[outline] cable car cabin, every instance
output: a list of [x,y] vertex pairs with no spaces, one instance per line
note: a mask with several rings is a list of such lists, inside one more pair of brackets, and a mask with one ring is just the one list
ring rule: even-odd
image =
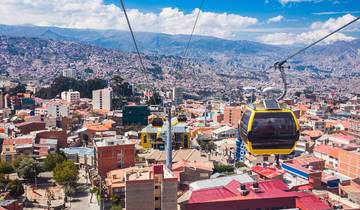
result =
[[177,118],[178,122],[186,122],[187,120],[187,119],[186,115],[182,114],[180,114]]
[[295,115],[291,110],[280,108],[279,104],[274,100],[264,100],[263,104],[257,104],[252,106],[248,106],[241,119],[240,126],[241,131],[240,133],[242,140],[243,140],[248,151],[255,155],[285,154],[290,154],[293,150],[299,138],[299,125]]

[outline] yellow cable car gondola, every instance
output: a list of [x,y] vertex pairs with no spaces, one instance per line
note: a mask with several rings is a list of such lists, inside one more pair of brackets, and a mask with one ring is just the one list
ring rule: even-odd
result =
[[247,107],[241,119],[240,126],[241,131],[240,134],[247,150],[254,155],[289,154],[292,152],[299,138],[300,127],[295,115],[292,110],[281,108],[275,100],[264,100],[263,103],[254,104]]

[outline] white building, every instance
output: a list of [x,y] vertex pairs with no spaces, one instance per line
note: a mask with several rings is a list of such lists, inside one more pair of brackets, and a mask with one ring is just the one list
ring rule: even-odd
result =
[[74,78],[76,78],[76,70],[74,69],[63,69],[62,73],[63,77]]
[[172,93],[172,98],[176,105],[177,104],[181,104],[183,101],[183,89],[178,87],[174,87]]
[[46,106],[47,113],[49,117],[57,117],[55,118],[62,117],[66,117],[70,115],[70,111],[69,104],[67,104],[67,102],[59,100],[52,100],[54,101],[50,101]]
[[66,101],[70,103],[70,104],[77,103],[80,99],[80,92],[78,91],[74,91],[71,89],[68,91],[61,92],[61,99]]
[[111,111],[112,107],[112,89],[110,88],[104,88],[106,89],[95,90],[93,91],[92,96],[92,101],[93,109],[101,109]]

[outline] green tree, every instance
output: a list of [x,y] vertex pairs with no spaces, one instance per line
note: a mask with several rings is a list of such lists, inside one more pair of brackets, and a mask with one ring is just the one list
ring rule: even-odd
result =
[[17,157],[13,162],[14,163],[12,163],[14,168],[17,169],[19,167],[20,163],[23,159],[29,158],[30,156],[25,155],[21,155]]
[[0,174],[10,174],[14,172],[14,169],[12,165],[6,162],[2,162],[1,160],[0,165]]
[[20,180],[16,179],[17,180],[10,181],[7,186],[7,189],[12,197],[15,198],[22,195],[23,193],[24,195],[24,189],[23,184]]
[[121,205],[112,205],[110,210],[122,210],[123,209]]
[[79,171],[77,167],[74,163],[73,161],[66,160],[61,163],[57,165],[56,166],[53,171],[53,176],[55,181],[59,184],[65,186],[70,186],[76,183],[79,178]]
[[10,96],[11,95],[16,95],[18,93],[24,93],[26,92],[26,88],[25,85],[21,84],[18,84],[16,87],[12,88],[10,88],[8,92]]
[[41,164],[37,161],[30,157],[27,157],[20,161],[19,165],[16,170],[18,174],[18,176],[23,178],[26,179],[35,179],[42,170]]
[[99,194],[99,188],[98,187],[94,187],[90,189],[91,196],[90,199],[90,203],[92,203],[93,194]]
[[56,165],[61,163],[66,159],[64,155],[59,153],[52,153],[54,154],[49,154],[44,161],[44,170],[47,171],[53,171],[53,170],[56,166]]
[[214,167],[214,171],[217,172],[221,173],[225,172],[229,172],[230,173],[234,172],[234,167],[231,165],[227,165],[219,163],[220,164],[215,164]]

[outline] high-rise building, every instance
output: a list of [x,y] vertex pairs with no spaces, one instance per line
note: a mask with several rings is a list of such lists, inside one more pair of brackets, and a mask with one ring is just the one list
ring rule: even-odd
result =
[[234,127],[238,127],[237,126],[241,118],[242,114],[243,108],[239,106],[225,106],[224,109],[224,123],[225,123]]
[[174,87],[172,93],[172,98],[175,104],[177,104],[177,105],[182,103],[183,101],[183,89],[182,89],[178,87]]
[[49,117],[55,117],[57,118],[69,116],[70,112],[70,110],[69,106],[65,101],[57,100],[52,100],[54,101],[49,101],[46,106],[47,113]]
[[152,168],[141,168],[135,167],[110,171],[107,175],[106,184],[110,195],[117,194],[125,204],[125,208],[128,210],[159,210],[157,209],[166,210],[172,210],[177,209],[177,188],[178,184],[176,176],[174,176],[172,172],[162,165],[153,165]]
[[74,69],[63,69],[62,73],[63,77],[74,78],[76,78],[76,70]]
[[93,96],[92,101],[93,109],[97,109],[108,110],[108,111],[112,110],[112,89],[110,88],[103,88],[105,89],[95,90],[94,90],[92,94]]
[[72,104],[78,102],[80,99],[80,92],[78,91],[73,91],[71,88],[69,91],[65,91],[61,92],[61,98],[62,100],[66,100],[68,102]]
[[351,114],[349,122],[349,133],[354,136],[359,137],[360,137],[360,111],[352,111]]

